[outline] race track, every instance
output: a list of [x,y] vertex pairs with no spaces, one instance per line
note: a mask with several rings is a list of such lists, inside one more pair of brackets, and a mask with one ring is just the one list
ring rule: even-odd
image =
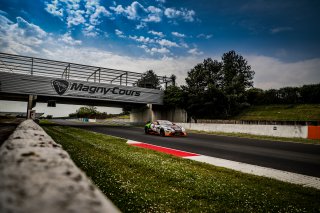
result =
[[105,134],[111,135],[137,141],[195,153],[203,155],[231,160],[255,165],[277,169],[316,177],[320,177],[320,145],[316,145],[284,142],[278,142],[262,140],[231,137],[202,134],[190,134],[186,137],[162,137],[155,135],[145,135],[143,128],[131,127],[118,127],[78,123],[61,120],[54,120],[57,124],[76,127]]

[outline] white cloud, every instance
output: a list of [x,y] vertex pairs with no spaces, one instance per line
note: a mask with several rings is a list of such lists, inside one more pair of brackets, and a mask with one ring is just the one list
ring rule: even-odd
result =
[[179,9],[171,8],[166,8],[164,12],[165,16],[168,18],[173,19],[180,18],[187,22],[191,22],[195,21],[195,11],[193,10],[189,10],[185,8],[180,8],[180,11]]
[[82,10],[70,10],[67,17],[67,25],[69,28],[73,26],[75,26],[86,23],[86,21],[83,15],[85,12]]
[[186,37],[186,36],[187,35],[176,32],[172,32],[172,36],[173,35],[177,37],[183,38]]
[[113,6],[109,8],[114,11],[116,14],[123,15],[130,20],[139,20],[143,22],[160,22],[163,13],[161,9],[154,6],[150,6],[146,8],[143,5],[136,1],[133,1],[130,6],[124,7],[122,5],[118,5],[115,7]]
[[180,46],[184,47],[185,48],[189,48],[189,45],[187,43],[183,42],[179,44],[181,45]]
[[130,5],[125,8],[121,5],[119,5],[116,7],[110,7],[110,9],[114,11],[118,14],[122,14],[126,16],[128,19],[135,20],[140,19],[139,11],[142,10],[144,11],[145,10],[144,8],[139,2],[135,1]]
[[[45,2],[46,7],[45,10],[49,13],[60,18],[61,20],[65,22],[68,28],[71,28],[75,26],[79,26],[83,27],[83,31],[82,31],[85,36],[90,36],[94,37],[98,35],[100,31],[97,27],[102,21],[102,17],[110,17],[111,13],[104,7],[100,5],[99,0],[92,0],[88,1],[82,0],[51,0],[49,3]],[[83,3],[85,7],[81,7],[81,3]]]
[[277,88],[288,86],[301,86],[305,84],[318,83],[320,82],[319,68],[320,66],[320,58],[305,60],[294,62],[284,62],[272,57],[262,56],[250,55],[245,57],[255,72],[254,83],[256,87],[264,89]]
[[81,40],[77,40],[73,39],[70,32],[68,32],[66,33],[59,38],[59,41],[61,41],[65,43],[65,44],[74,45],[81,45],[82,43],[82,41]]
[[64,14],[62,8],[58,8],[61,7],[61,3],[60,5],[59,0],[52,0],[51,3],[46,3],[46,7],[45,10],[49,13],[55,16],[62,18]]
[[148,14],[149,13],[147,17],[143,19],[143,21],[148,22],[160,22],[161,20],[162,14],[162,10],[158,8],[153,6],[149,6],[147,9]]
[[142,46],[137,46],[145,50],[145,52],[149,53],[149,54],[153,55],[157,53],[161,54],[165,54],[170,53],[170,50],[164,47],[158,48],[154,48],[156,47],[149,48],[145,45],[140,45]]
[[108,11],[107,11],[105,7],[101,6],[98,0],[89,0],[91,1],[87,1],[85,6],[87,10],[86,13],[90,17],[89,20],[91,24],[96,25],[100,24],[101,23],[100,18],[102,16],[111,16],[111,13]]
[[99,33],[97,33],[101,31],[100,30],[95,28],[95,26],[94,25],[86,24],[85,23],[85,27],[82,31],[83,34],[88,37],[94,37],[98,36]]
[[123,38],[125,38],[126,37],[123,32],[117,29],[115,29],[115,33],[118,37]]
[[288,31],[292,31],[294,29],[291,27],[276,27],[278,28],[274,28],[269,31],[273,34],[275,34]]
[[4,29],[1,29],[4,31],[9,29],[6,28],[9,28],[11,24],[12,24],[14,23],[3,15],[0,14],[0,27]]
[[197,48],[193,48],[193,49],[188,50],[188,54],[189,53],[192,55],[197,56],[205,54],[203,52],[198,50]]
[[8,15],[8,13],[4,11],[0,10],[0,15],[4,15],[4,16]]
[[148,37],[140,36],[129,36],[129,38],[138,42],[147,43],[154,43],[155,41],[155,40]]
[[148,25],[144,22],[139,23],[141,24],[136,25],[136,29],[141,29],[146,27]]
[[197,35],[197,38],[203,38],[208,39],[212,38],[213,35],[211,34],[201,34]]
[[157,40],[157,43],[162,46],[173,47],[179,47],[179,45],[177,43],[170,41],[166,39],[160,39],[162,40]]
[[38,26],[28,22],[22,18],[20,17],[18,17],[16,18],[17,22],[16,27],[15,25],[16,30],[20,29],[23,31],[19,31],[24,35],[22,36],[29,37],[44,38],[48,34]]
[[156,36],[162,37],[166,36],[162,33],[164,32],[159,32],[151,30],[152,31],[148,31],[148,33]]
[[157,2],[164,3],[167,1],[165,0],[156,0]]
[[[170,53],[170,51],[168,48],[176,47],[180,47],[177,43],[170,41],[166,39],[154,39],[149,37],[139,36],[135,36],[129,36],[129,38],[133,40],[144,44],[137,47],[139,47],[145,50],[145,52],[149,53],[149,54],[153,55],[156,53],[163,54]],[[151,34],[156,34],[156,35],[160,34],[160,32],[150,31],[148,32]]]
[[33,54],[44,44],[44,40],[46,40],[49,35],[42,29],[38,26],[34,24],[28,22],[21,17],[17,17],[15,23],[8,19],[4,16],[0,15],[0,52],[17,53]]

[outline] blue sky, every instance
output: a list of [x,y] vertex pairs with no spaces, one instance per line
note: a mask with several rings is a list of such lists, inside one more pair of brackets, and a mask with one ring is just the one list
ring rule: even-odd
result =
[[245,1],[228,1],[206,0],[194,1],[190,0],[180,1],[152,0],[148,1],[119,1],[95,0],[91,1],[75,0],[6,0],[1,0],[1,14],[13,22],[18,22],[23,29],[23,22],[37,26],[48,34],[69,45],[75,45],[98,48],[122,55],[133,57],[148,57],[157,58],[165,56],[169,57],[195,55],[218,55],[229,50],[234,49],[243,54],[256,54],[279,58],[284,61],[291,61],[304,60],[319,57],[320,53],[320,28],[318,12],[320,8],[320,2],[296,0],[278,1],[249,0]]
[[254,86],[265,89],[288,86],[299,86],[305,84],[320,82],[320,24],[319,20],[320,0],[244,0],[240,1],[232,0],[227,1],[217,0],[186,0],[182,1],[168,0],[141,0],[133,1],[117,0],[113,1],[103,0],[86,1],[82,0],[0,0],[0,52],[19,54],[80,63],[139,72],[143,72],[149,69],[154,69],[158,75],[177,75],[179,84],[184,84],[184,79],[190,69],[208,57],[220,60],[223,53],[232,50],[244,56],[255,71]]

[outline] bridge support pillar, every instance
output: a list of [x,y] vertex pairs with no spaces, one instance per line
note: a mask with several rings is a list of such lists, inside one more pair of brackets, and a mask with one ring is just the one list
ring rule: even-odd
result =
[[34,108],[36,104],[36,102],[37,96],[35,95],[29,95],[28,97],[27,112],[26,118],[29,119],[35,119],[35,110],[32,110],[32,108]]
[[161,120],[169,120],[175,122],[187,122],[187,115],[186,111],[180,108],[169,108],[158,105],[147,104],[145,106],[137,108],[133,108],[130,113],[130,122],[138,123],[143,124],[141,123],[145,123],[148,121]]

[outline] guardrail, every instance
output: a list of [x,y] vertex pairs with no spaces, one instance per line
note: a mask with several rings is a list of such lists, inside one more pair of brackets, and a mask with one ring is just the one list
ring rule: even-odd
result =
[[114,205],[91,181],[84,172],[79,169],[71,159],[68,153],[62,149],[61,145],[57,144],[41,127],[31,120],[23,121],[0,148],[0,212],[31,212],[35,213],[50,212],[60,212],[64,213],[81,212],[112,212],[116,213],[121,212]]

